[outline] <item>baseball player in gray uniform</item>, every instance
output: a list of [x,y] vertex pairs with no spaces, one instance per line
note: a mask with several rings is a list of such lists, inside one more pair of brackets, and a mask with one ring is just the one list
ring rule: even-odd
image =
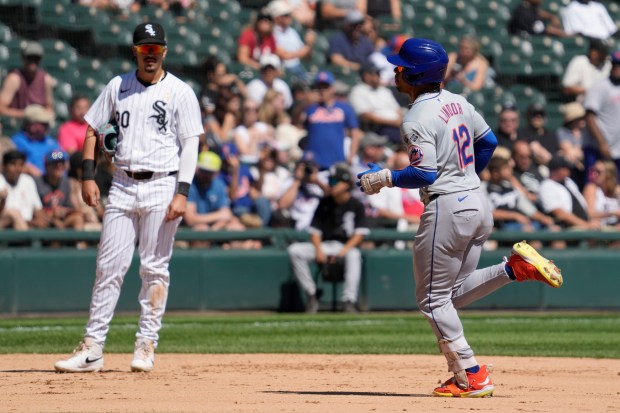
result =
[[476,270],[483,245],[491,232],[493,224],[492,215],[477,175],[486,165],[497,145],[497,139],[484,120],[464,98],[441,88],[448,60],[447,54],[441,45],[431,40],[416,38],[405,41],[397,54],[388,56],[388,61],[396,66],[395,79],[397,90],[410,96],[410,107],[402,123],[401,134],[409,154],[410,166],[401,170],[382,169],[374,164],[369,164],[370,169],[358,175],[360,188],[368,195],[376,194],[383,187],[421,188],[425,208],[414,244],[414,273],[417,306],[427,318],[438,339],[439,348],[446,358],[449,371],[455,375],[434,390],[433,395],[449,397],[483,397],[492,395],[494,388],[486,366],[479,364],[465,337],[457,309],[481,298],[512,281],[538,280],[556,288],[562,284],[562,277],[559,269],[525,242],[515,243],[511,257],[496,265]]
[[[90,309],[90,316],[83,339],[70,358],[56,362],[55,369],[64,372],[89,372],[101,370],[104,365],[103,348],[125,274],[130,266],[136,243],[139,245],[141,288],[139,295],[141,311],[131,370],[147,372],[153,368],[155,350],[166,304],[170,278],[168,266],[172,253],[175,233],[186,208],[186,200],[196,167],[199,135],[203,132],[198,101],[192,89],[183,81],[163,69],[163,64],[167,51],[164,29],[159,24],[146,23],[136,26],[133,36],[133,51],[138,70],[117,76],[111,80],[85,116],[88,125],[83,152],[84,179],[81,194],[88,205],[95,206],[99,204],[99,190],[94,180],[94,162],[98,140],[97,131],[112,119],[118,124],[118,137],[115,155],[116,169],[105,212],[97,260],[97,268]],[[109,126],[99,135],[105,135],[110,130]]]

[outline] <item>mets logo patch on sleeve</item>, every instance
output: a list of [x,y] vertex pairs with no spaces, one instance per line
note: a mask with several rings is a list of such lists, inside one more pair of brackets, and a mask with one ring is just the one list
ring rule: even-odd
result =
[[422,161],[424,156],[423,151],[421,147],[414,145],[412,145],[408,147],[409,158],[411,166],[415,166],[419,165]]

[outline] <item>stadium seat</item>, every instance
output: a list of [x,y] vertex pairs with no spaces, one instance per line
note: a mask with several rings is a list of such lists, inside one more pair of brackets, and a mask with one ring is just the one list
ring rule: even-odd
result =
[[477,108],[482,108],[484,107],[486,102],[486,98],[484,94],[482,92],[476,91],[478,92],[472,92],[465,94],[465,96],[469,102]]
[[75,48],[65,41],[58,39],[46,38],[44,39],[39,39],[38,41],[44,49],[43,65],[48,66],[49,64],[53,64],[60,59],[66,59],[68,63],[75,63],[78,59],[78,54]]
[[164,10],[160,7],[152,5],[147,5],[140,8],[139,14],[142,18],[143,22],[157,22],[163,27],[166,32],[168,32],[174,28],[176,24],[173,14]]
[[181,45],[188,50],[198,51],[202,47],[205,42],[202,41],[200,36],[195,32],[185,26],[178,26],[170,30],[166,33],[167,39],[169,46],[173,48]]
[[497,1],[492,1],[488,2],[484,2],[478,7],[478,13],[486,15],[488,12],[493,14],[497,18],[507,23],[511,18],[512,11],[505,3]]
[[0,22],[0,43],[5,43],[9,41],[13,38],[13,34],[11,30],[8,26],[3,23]]
[[565,67],[571,59],[576,56],[586,54],[589,46],[589,41],[584,38],[585,37],[577,36],[575,37],[571,37],[558,39],[558,41],[562,43],[564,50],[564,54],[560,59]]
[[447,36],[445,28],[441,25],[435,25],[431,20],[429,23],[428,18],[425,18],[422,25],[415,25],[413,31],[414,36],[420,38],[424,38],[436,41],[445,44],[445,40]]
[[0,123],[2,126],[2,131],[3,135],[10,137],[20,131],[22,123],[16,118],[0,116]]
[[526,113],[527,107],[533,103],[540,103],[546,106],[547,100],[544,94],[539,90],[531,86],[522,84],[516,84],[512,86],[507,90],[514,97],[514,101],[519,109],[520,113]]
[[106,61],[96,58],[86,57],[78,59],[75,65],[80,73],[80,77],[85,76],[91,76],[97,79],[101,82],[107,83],[111,79],[114,74],[111,69],[107,66]]
[[[413,6],[413,17],[409,20],[416,22],[427,17],[432,19],[436,25],[441,24],[442,26],[447,17],[446,9],[443,5],[435,3],[431,0],[429,0]],[[415,22],[414,27],[415,29]]]
[[16,36],[5,42],[4,41],[4,45],[8,48],[10,55],[19,57],[21,60],[21,55],[22,51],[26,44],[27,40],[24,39],[20,37]]
[[67,103],[72,99],[73,95],[73,89],[71,84],[67,82],[60,79],[56,79],[57,81],[56,85],[53,90],[54,99],[57,100],[63,101]]
[[9,61],[11,55],[9,50],[7,46],[3,44],[0,44],[0,66],[4,66],[5,62]]
[[523,54],[513,51],[505,51],[501,55],[495,57],[495,68],[498,76],[507,76],[512,77],[520,75],[528,75],[532,73],[532,66],[528,61],[524,60]]
[[53,104],[55,116],[55,121],[51,128],[49,132],[51,136],[57,136],[57,132],[58,124],[69,119],[70,118],[69,107],[68,102],[61,100],[55,99]]
[[327,63],[327,58],[325,54],[320,52],[314,49],[309,59],[302,61],[304,65],[309,71],[314,72],[320,71]]
[[384,39],[388,39],[395,35],[403,33],[405,30],[401,21],[395,19],[389,15],[381,15],[378,19],[378,33],[380,37]]
[[565,55],[565,50],[562,41],[561,43],[558,39],[547,36],[533,36],[528,39],[528,41],[532,46],[533,54],[539,53],[543,53],[551,55],[557,58],[561,58]]
[[250,67],[243,65],[236,61],[232,61],[228,66],[228,71],[238,75],[240,79],[247,83],[251,80],[258,77],[259,75],[258,71]]
[[78,76],[72,83],[73,92],[76,94],[80,94],[85,95],[93,99],[97,97],[103,90],[106,84],[108,79],[104,79],[106,83],[100,80],[98,76],[94,76],[92,73]]
[[200,55],[202,59],[204,59],[208,56],[214,56],[218,58],[218,60],[225,64],[227,66],[231,64],[235,57],[230,55],[230,51],[231,49],[223,47],[217,43],[211,43],[207,45],[207,49],[202,48]]
[[471,1],[466,2],[463,0],[457,0],[455,1],[449,1],[444,3],[448,20],[458,17],[462,18],[470,24],[474,24],[478,20],[478,16],[477,7],[471,4]]
[[113,75],[117,75],[128,72],[134,70],[135,66],[131,60],[125,59],[119,57],[110,58],[105,60],[106,66],[112,71]]
[[167,56],[166,57],[166,66],[173,66],[177,70],[181,69],[186,66],[198,66],[199,62],[198,56],[196,51],[186,48],[184,45],[179,44],[169,47]]
[[66,20],[69,22],[75,23],[75,18],[71,10],[66,6],[70,6],[70,4],[64,4],[63,2],[49,1],[44,1],[38,9],[39,17],[43,24],[48,24],[55,25],[59,23],[64,23],[59,20],[64,15],[66,15],[68,19]]
[[540,75],[563,76],[564,68],[558,57],[548,53],[543,53],[537,52],[528,58],[529,62],[532,66],[532,75]]
[[545,107],[546,111],[546,127],[551,130],[556,130],[563,125],[563,114],[559,111],[560,106],[558,103],[548,102]]
[[[99,51],[100,49],[103,55],[111,55],[118,52],[118,46],[123,46],[127,47],[132,45],[132,32],[122,25],[115,22],[108,25],[95,27],[94,33],[95,41]],[[105,49],[109,51],[109,53],[105,53]]]
[[[78,28],[85,29],[83,28],[93,29],[97,25],[106,25],[110,24],[110,16],[105,12],[93,7],[87,7],[74,4],[66,5],[66,10],[74,14],[76,19],[75,24]],[[60,27],[66,27],[66,25]]]
[[455,50],[458,46],[461,39],[462,38],[467,35],[472,36],[477,36],[476,28],[468,21],[464,17],[458,16],[454,18],[448,18],[447,28],[449,27],[444,38],[445,46],[451,49]]

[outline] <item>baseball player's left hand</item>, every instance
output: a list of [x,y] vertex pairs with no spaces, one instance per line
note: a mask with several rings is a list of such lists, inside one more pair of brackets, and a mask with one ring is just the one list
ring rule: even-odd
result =
[[172,200],[167,209],[166,218],[167,222],[171,221],[183,216],[185,212],[186,208],[187,198],[183,195],[175,194]]
[[369,163],[368,165],[370,169],[366,171],[362,172],[357,175],[358,179],[361,179],[357,183],[361,191],[369,195],[375,194],[379,192],[381,188],[385,186],[392,187],[391,172],[389,169],[383,169],[379,166],[373,163]]
[[362,176],[369,173],[372,173],[381,171],[382,168],[378,165],[373,163],[369,163],[367,164],[370,169],[367,170],[356,175],[359,180]]

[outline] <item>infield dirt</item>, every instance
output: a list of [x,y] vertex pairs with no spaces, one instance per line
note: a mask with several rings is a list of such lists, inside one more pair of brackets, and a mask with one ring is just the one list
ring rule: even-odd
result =
[[60,355],[0,355],[0,412],[265,412],[353,413],[366,412],[432,412],[459,411],[510,412],[620,412],[620,360],[554,358],[478,357],[480,363],[493,363],[492,378],[495,385],[495,397],[483,399],[455,399],[431,397],[430,393],[437,383],[448,378],[443,356],[254,354],[232,355],[157,354],[154,372],[148,373],[129,373],[130,354],[106,354],[104,372],[84,374],[58,374],[53,371],[53,365]]

